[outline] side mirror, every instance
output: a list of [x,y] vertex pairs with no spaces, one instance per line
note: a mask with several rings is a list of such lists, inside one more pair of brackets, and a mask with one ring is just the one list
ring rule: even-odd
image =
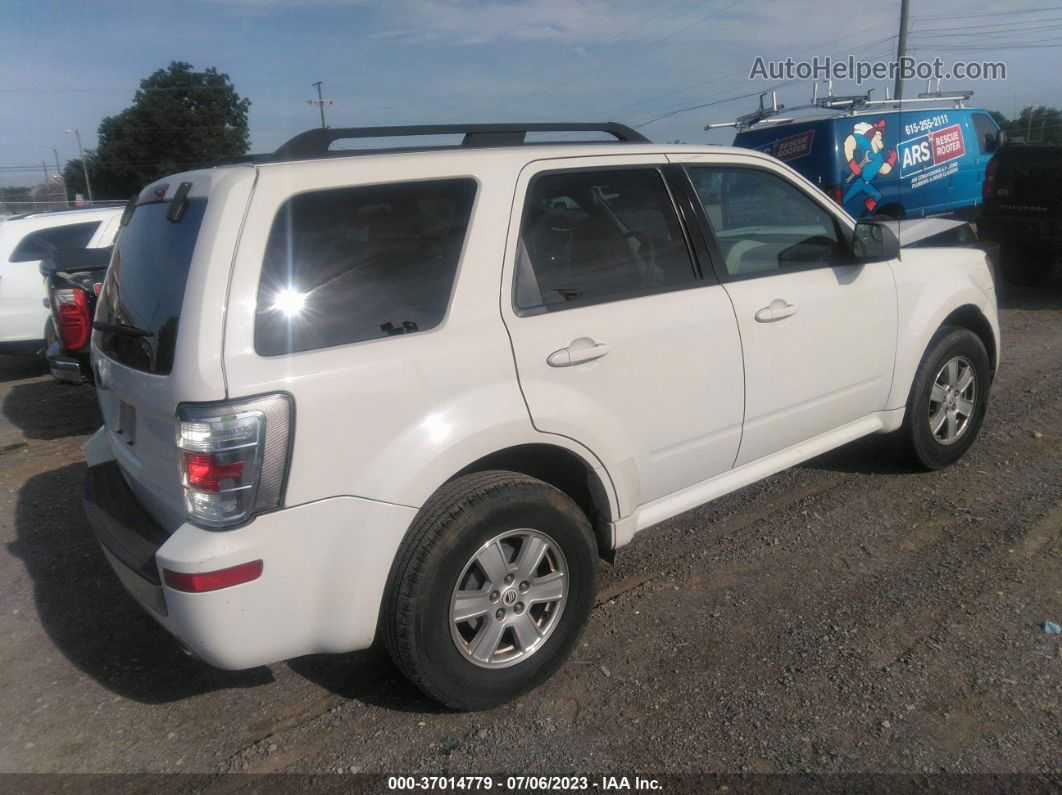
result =
[[895,234],[886,222],[867,220],[857,221],[854,232],[852,249],[856,261],[860,263],[866,263],[898,259],[900,247],[898,240]]

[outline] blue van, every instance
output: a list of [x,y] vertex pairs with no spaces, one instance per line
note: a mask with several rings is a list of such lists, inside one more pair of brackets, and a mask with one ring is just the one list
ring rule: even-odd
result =
[[984,109],[942,107],[895,110],[892,106],[879,110],[862,110],[849,114],[760,124],[737,133],[733,145],[772,154],[811,180],[854,217],[885,215],[896,218],[947,215],[965,219],[973,218],[982,200],[982,185],[986,167],[1000,140],[999,126]]

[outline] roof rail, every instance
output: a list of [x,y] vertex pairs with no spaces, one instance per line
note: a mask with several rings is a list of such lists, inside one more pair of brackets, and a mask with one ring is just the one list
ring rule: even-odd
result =
[[337,140],[363,138],[377,138],[455,134],[463,134],[462,147],[514,146],[524,144],[527,132],[603,132],[612,135],[620,143],[650,143],[649,139],[627,126],[611,122],[599,123],[532,123],[428,125],[345,128],[315,128],[296,135],[278,148],[271,158],[277,160],[317,157],[336,153],[329,150],[330,145]]

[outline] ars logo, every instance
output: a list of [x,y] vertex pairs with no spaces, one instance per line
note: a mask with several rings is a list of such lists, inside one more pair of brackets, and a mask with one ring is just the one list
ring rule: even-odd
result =
[[901,175],[908,176],[932,167],[962,157],[965,153],[965,146],[960,125],[953,125],[901,143]]

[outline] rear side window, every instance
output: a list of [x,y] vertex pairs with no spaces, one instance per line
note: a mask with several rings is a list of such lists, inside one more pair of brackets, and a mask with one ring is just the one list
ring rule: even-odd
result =
[[255,350],[266,357],[433,329],[441,323],[448,306],[476,192],[476,181],[465,178],[445,180],[366,186],[310,192],[293,197],[281,207],[271,228],[258,291],[255,333]]
[[169,374],[172,368],[179,321],[190,264],[206,206],[206,198],[187,199],[188,205],[181,220],[175,224],[166,218],[171,202],[157,202],[137,206],[127,226],[121,230],[99,300],[96,319],[123,330],[96,331],[96,343],[108,356],[129,367],[160,375]]
[[692,259],[669,195],[659,172],[651,167],[619,170],[591,170],[543,174],[532,182],[525,207],[518,250],[514,303],[523,315],[623,299],[698,283]]
[[10,257],[10,262],[21,262],[39,260],[53,256],[55,251],[63,249],[78,249],[85,248],[100,225],[100,221],[93,221],[48,228],[29,233],[17,244]]
[[994,122],[987,114],[981,113],[973,113],[972,119],[979,144],[979,149],[982,154],[989,154],[990,148],[986,136],[990,136],[994,141],[998,136],[998,128]]

